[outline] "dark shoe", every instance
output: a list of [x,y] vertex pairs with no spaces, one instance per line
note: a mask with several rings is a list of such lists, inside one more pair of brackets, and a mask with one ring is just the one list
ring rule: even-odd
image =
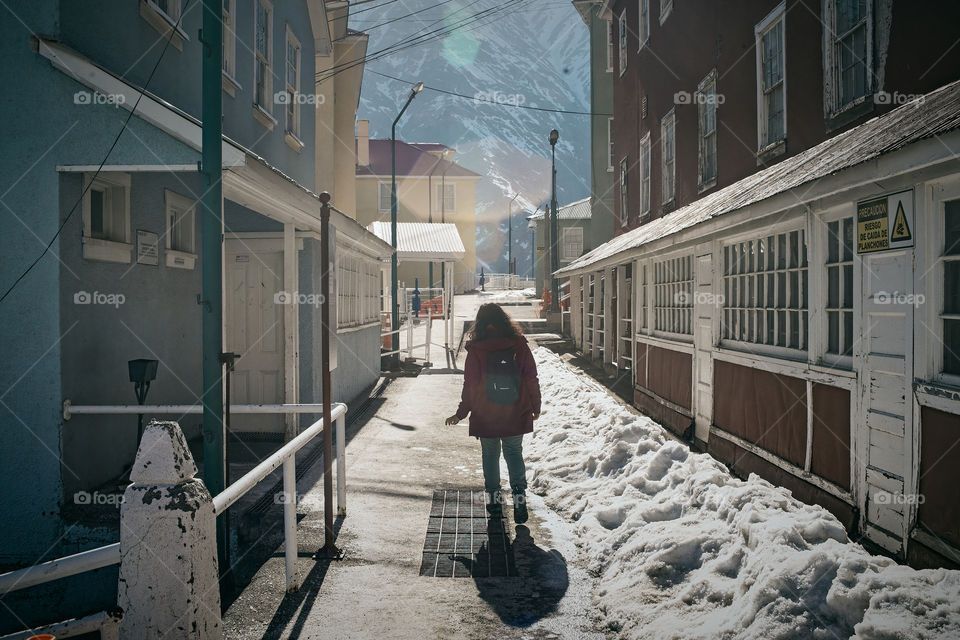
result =
[[514,515],[514,522],[517,524],[524,524],[528,519],[528,514],[526,502],[526,498],[524,493],[513,493]]
[[487,492],[486,495],[487,500],[486,509],[491,516],[502,516],[502,495],[499,490],[495,492]]

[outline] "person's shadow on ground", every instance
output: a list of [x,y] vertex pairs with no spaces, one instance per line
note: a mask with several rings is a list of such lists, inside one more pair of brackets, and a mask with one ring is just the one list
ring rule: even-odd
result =
[[480,597],[488,603],[504,624],[515,627],[527,627],[552,614],[567,591],[569,581],[566,563],[559,551],[541,549],[536,545],[528,527],[522,525],[516,526],[516,536],[507,549],[506,558],[509,568],[509,576],[486,570],[502,560],[503,554],[490,549],[502,544],[504,533],[502,520],[492,518],[488,523],[488,536],[473,557],[457,556],[456,560],[462,563],[470,569]]

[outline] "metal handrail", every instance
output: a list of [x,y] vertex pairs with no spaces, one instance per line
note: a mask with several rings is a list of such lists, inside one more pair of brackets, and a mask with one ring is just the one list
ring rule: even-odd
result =
[[[286,560],[286,585],[288,593],[299,588],[295,565],[297,555],[296,532],[296,487],[295,454],[314,437],[323,432],[324,424],[321,418],[213,498],[214,512],[219,515],[282,464],[283,470],[285,556]],[[116,564],[121,560],[120,543],[115,543],[0,574],[0,595]],[[338,514],[345,514],[346,505],[345,422],[347,406],[341,403],[333,403],[330,417],[336,423],[337,499]],[[279,405],[291,407],[312,407],[321,405]],[[144,406],[134,405],[136,409],[143,411]]]
[[123,617],[123,612],[117,608],[111,611],[103,611],[80,618],[63,621],[2,636],[0,640],[27,640],[41,634],[47,634],[56,638],[66,638],[98,632],[101,640],[116,640],[119,636],[119,625]]
[[[74,405],[69,399],[63,401],[63,418],[68,421],[73,415],[95,415],[158,414],[173,415],[202,414],[203,408],[201,404],[180,405]],[[232,404],[229,408],[230,414],[293,414],[312,413],[319,414],[323,412],[322,402],[312,404]]]

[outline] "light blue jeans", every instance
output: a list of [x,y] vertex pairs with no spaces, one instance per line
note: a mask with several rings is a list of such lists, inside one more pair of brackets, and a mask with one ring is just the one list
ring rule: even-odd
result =
[[522,455],[522,435],[500,438],[494,437],[488,438],[480,437],[482,452],[482,466],[486,491],[492,493],[498,491],[500,487],[500,467],[499,463],[501,448],[507,465],[511,488],[514,493],[523,493],[527,486],[525,475],[525,467]]

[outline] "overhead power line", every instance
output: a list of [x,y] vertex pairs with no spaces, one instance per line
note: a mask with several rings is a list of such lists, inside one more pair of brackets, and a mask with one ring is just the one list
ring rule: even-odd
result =
[[[424,84],[424,89],[430,90],[440,93],[474,101],[499,106],[562,114],[612,117],[613,114],[588,112],[542,107],[538,107],[508,102],[504,102],[482,97],[479,95],[472,96]],[[370,73],[410,85],[416,84],[413,81],[401,78],[370,69],[366,69]]]

